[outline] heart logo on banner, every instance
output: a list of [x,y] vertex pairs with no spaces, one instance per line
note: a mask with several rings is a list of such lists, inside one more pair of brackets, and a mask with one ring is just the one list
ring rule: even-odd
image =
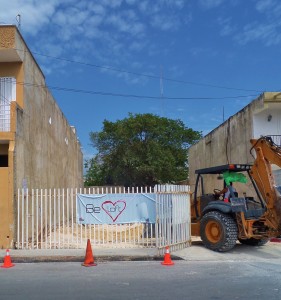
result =
[[115,202],[110,201],[106,201],[102,203],[102,208],[109,216],[113,221],[114,222],[115,222],[122,212],[125,210],[126,206],[126,202],[121,200],[119,200]]

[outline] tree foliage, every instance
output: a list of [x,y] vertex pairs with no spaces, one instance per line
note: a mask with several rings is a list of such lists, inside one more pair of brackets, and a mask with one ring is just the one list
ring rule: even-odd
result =
[[128,118],[114,122],[104,120],[103,125],[103,130],[100,132],[90,132],[90,139],[93,146],[98,150],[98,154],[93,158],[87,162],[88,166],[88,171],[86,177],[86,185],[112,185],[137,186],[152,185],[160,183],[172,183],[186,179],[188,175],[188,155],[187,151],[189,146],[197,141],[201,138],[201,133],[186,127],[181,120],[174,120],[150,114],[129,114]]

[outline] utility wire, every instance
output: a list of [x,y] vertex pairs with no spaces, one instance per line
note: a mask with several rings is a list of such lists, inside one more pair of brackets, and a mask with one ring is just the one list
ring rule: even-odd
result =
[[[69,63],[73,63],[87,66],[106,70],[138,76],[150,78],[159,80],[159,76],[158,75],[154,75],[135,72],[121,69],[110,66],[103,66],[95,64],[78,61],[60,57],[57,57],[49,55],[36,52],[28,51],[29,50],[19,49],[15,48],[15,50],[27,52],[31,52],[33,55],[37,55],[49,58],[67,62]],[[260,93],[263,91],[259,90],[251,89],[246,89],[231,87],[216,85],[214,85],[206,83],[202,83],[190,81],[180,80],[167,77],[162,77],[162,79],[167,81],[185,84],[193,85],[202,86],[221,89],[234,90],[239,91],[256,92]]]
[[107,96],[119,97],[128,98],[133,98],[152,99],[156,99],[158,100],[163,98],[169,100],[208,100],[229,99],[245,98],[250,97],[257,97],[257,95],[247,95],[235,96],[213,97],[177,97],[155,96],[143,95],[127,94],[117,93],[98,91],[88,90],[69,88],[63,87],[42,85],[30,83],[20,82],[15,83],[17,84],[27,86],[31,86],[45,89],[47,88],[51,90],[66,91],[66,92],[79,93],[96,95]]

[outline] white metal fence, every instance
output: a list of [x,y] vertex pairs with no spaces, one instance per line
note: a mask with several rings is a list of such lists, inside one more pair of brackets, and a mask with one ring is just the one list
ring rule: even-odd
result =
[[[160,250],[169,245],[174,250],[183,248],[190,245],[190,217],[189,186],[176,186],[166,185],[164,186],[156,186],[152,188],[133,188],[129,189],[121,188],[54,189],[24,189],[18,191],[17,204],[17,231],[16,248],[21,249],[61,249],[84,248],[88,238],[97,247],[156,247]],[[82,194],[135,193],[156,193],[156,223],[144,223],[88,225],[79,224],[76,220],[76,193]]]
[[156,247],[159,249],[164,249],[168,244],[172,250],[178,250],[191,245],[191,227],[190,204],[190,186],[162,185],[164,186],[157,186],[156,209],[157,220],[156,225]]

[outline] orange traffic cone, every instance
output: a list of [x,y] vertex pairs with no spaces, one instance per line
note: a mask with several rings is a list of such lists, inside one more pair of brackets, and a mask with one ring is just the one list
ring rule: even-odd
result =
[[95,266],[98,265],[94,263],[94,260],[91,246],[90,239],[87,240],[87,245],[85,259],[83,264],[81,265],[87,267]]
[[10,256],[9,249],[7,249],[6,252],[6,257],[5,255],[3,266],[2,264],[1,268],[10,268],[16,265],[12,264],[11,258]]
[[166,248],[165,256],[164,257],[164,261],[160,263],[163,265],[167,265],[168,266],[174,265],[174,261],[173,263],[170,256],[169,247],[168,245]]

